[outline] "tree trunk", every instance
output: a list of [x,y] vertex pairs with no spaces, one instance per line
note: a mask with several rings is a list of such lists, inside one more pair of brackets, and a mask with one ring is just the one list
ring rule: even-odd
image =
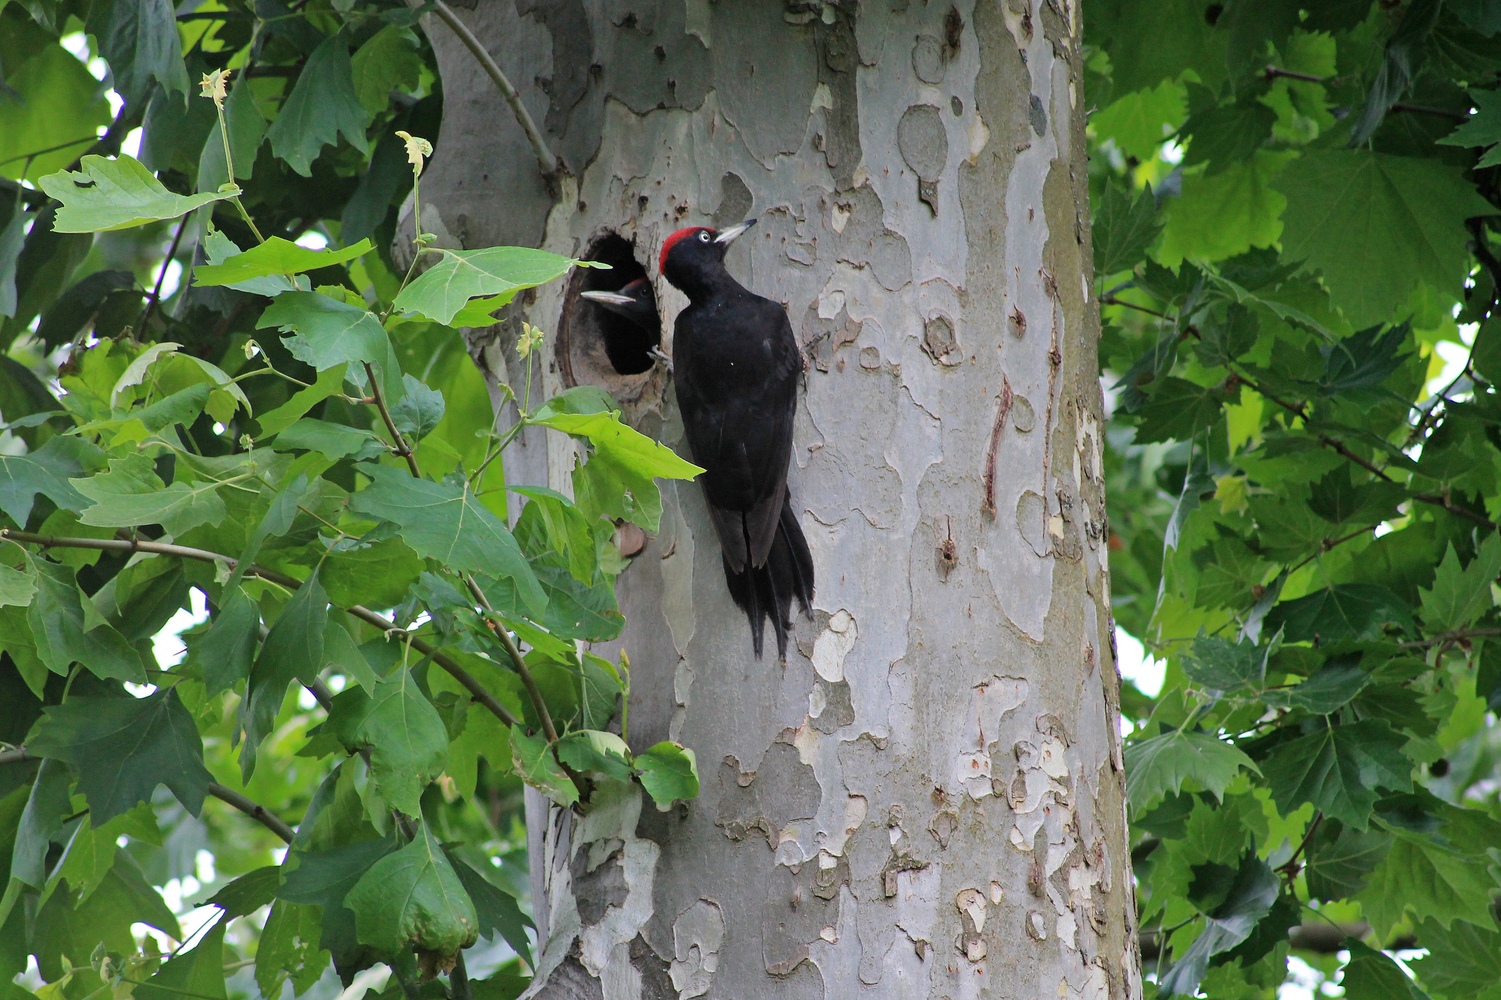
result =
[[[657,276],[656,252],[678,227],[761,219],[727,261],[749,288],[785,303],[807,357],[790,490],[817,565],[816,621],[800,620],[786,666],[752,657],[749,629],[726,592],[716,542],[696,484],[666,485],[664,522],[619,580],[632,677],[628,740],[637,748],[673,738],[697,752],[702,795],[664,814],[634,794],[577,816],[541,809],[533,817],[534,900],[545,942],[531,995],[542,997],[918,997],[1135,998],[1141,996],[1126,826],[1109,593],[1083,106],[1078,0],[924,3],[913,0],[498,0],[458,11],[506,71],[570,170],[554,204],[508,107],[454,34],[428,15],[445,85],[445,126],[422,190],[436,230],[467,246],[514,242],[614,261],[617,271],[587,271],[520,304],[521,313],[556,337],[544,388],[592,382],[612,389],[637,427],[681,448],[681,424],[665,370],[619,375],[601,348],[610,330],[577,291],[622,284],[632,256],[654,279],[666,332],[684,299]],[[551,486],[567,489],[571,450],[555,449],[546,463]],[[484,354],[497,378],[504,351]]]

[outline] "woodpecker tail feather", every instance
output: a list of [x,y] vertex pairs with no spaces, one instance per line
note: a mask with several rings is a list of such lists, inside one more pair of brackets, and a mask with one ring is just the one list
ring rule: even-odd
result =
[[746,614],[751,628],[756,659],[762,658],[765,619],[771,618],[780,660],[785,660],[789,631],[792,626],[791,614],[792,602],[795,597],[805,615],[812,616],[811,603],[814,586],[814,569],[809,547],[792,509],[790,497],[784,500],[773,543],[765,563],[760,566],[749,566],[741,572],[734,571],[726,558],[724,565],[727,586],[734,601]]

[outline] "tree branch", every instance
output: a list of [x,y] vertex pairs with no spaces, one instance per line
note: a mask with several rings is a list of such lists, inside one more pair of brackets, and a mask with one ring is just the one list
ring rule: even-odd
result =
[[[435,0],[434,12],[446,24],[473,55],[498,88],[526,137],[539,166],[540,171],[550,191],[556,195],[557,181],[563,169],[561,162],[553,153],[515,88],[502,70],[467,26],[443,0]],[[420,0],[407,0],[408,4],[415,9],[421,6]],[[420,220],[417,220],[417,232],[421,231]]]
[[[487,625],[504,647],[526,689],[540,720],[545,735],[550,742],[556,742],[558,736],[545,701],[521,653],[507,630],[497,622],[487,617]],[[464,578],[468,589],[490,615],[495,615],[494,609],[471,575],[465,573]]]
[[[11,529],[0,529],[0,537],[50,548],[77,548],[127,552],[143,552],[224,564],[233,569],[239,564],[234,557],[197,548],[136,538],[126,539],[100,539],[43,535]],[[380,629],[388,635],[402,639],[421,654],[428,656],[467,690],[474,698],[508,726],[519,725],[519,720],[472,676],[450,657],[422,639],[395,625],[391,620],[362,606],[354,605],[341,610]],[[245,575],[258,577],[291,589],[301,587],[301,580],[252,564],[245,571]]]
[[216,782],[209,782],[208,793],[233,807],[259,822],[286,843],[291,844],[295,832],[288,824],[256,802],[243,795]]
[[364,366],[372,395],[372,400],[377,408],[393,441],[395,453],[406,461],[410,472],[414,477],[421,478],[422,474],[413,450],[395,424],[372,366],[370,362],[365,362]]

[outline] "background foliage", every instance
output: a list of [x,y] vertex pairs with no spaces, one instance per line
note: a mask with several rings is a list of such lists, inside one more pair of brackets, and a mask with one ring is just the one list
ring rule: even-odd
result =
[[1165,683],[1152,697],[1126,686],[1128,781],[1146,969],[1167,993],[1272,998],[1285,978],[1356,997],[1501,998],[1501,933],[1495,920],[1501,843],[1495,713],[1501,706],[1501,617],[1495,608],[1501,561],[1501,394],[1501,272],[1495,234],[1501,223],[1501,7],[1475,0],[1098,3],[1085,4],[1097,272],[1105,325],[1101,354],[1111,403],[1111,556],[1116,621],[1165,663]]
[[[543,402],[508,393],[499,416],[457,328],[483,326],[518,293],[563,275],[576,261],[518,247],[437,250],[432,236],[395,233],[435,134],[443,98],[414,9],[392,2],[167,4],[166,0],[33,0],[0,4],[0,347],[0,965],[7,995],[63,1000],[334,996],[357,979],[391,997],[506,1000],[524,989],[530,959],[521,783],[569,805],[640,788],[661,808],[698,791],[692,753],[672,742],[632,751],[623,706],[629,667],[586,652],[622,628],[612,584],[625,563],[613,539],[625,520],[653,530],[662,511],[654,476],[690,478],[700,470],[622,424],[607,393],[582,387]],[[576,440],[575,497],[507,483],[502,451],[525,424]],[[527,386],[544,334],[526,326],[512,333]]]

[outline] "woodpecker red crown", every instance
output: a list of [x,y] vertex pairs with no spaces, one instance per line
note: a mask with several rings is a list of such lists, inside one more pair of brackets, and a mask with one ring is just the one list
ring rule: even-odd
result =
[[672,248],[679,242],[701,231],[706,231],[713,235],[716,231],[709,227],[695,226],[679,230],[670,235],[663,244],[659,257],[659,270],[665,270],[665,262]]

